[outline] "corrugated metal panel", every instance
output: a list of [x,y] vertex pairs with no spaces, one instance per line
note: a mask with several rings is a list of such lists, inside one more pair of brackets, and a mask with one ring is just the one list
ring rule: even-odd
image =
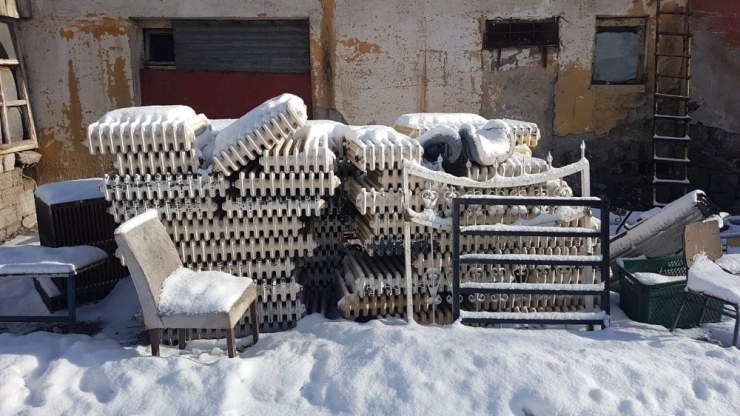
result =
[[196,70],[281,73],[310,73],[309,38],[308,20],[243,20],[239,21],[221,20],[174,20],[172,24],[175,47],[175,65],[177,70]]

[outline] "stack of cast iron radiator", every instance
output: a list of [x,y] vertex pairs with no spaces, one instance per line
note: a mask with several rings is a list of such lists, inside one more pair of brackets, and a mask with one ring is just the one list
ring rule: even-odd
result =
[[[196,270],[218,270],[255,279],[258,284],[260,326],[262,331],[291,328],[308,311],[321,313],[332,298],[345,318],[366,319],[382,316],[407,316],[407,296],[411,296],[414,319],[421,323],[451,323],[452,230],[411,222],[411,294],[407,289],[404,256],[404,224],[409,218],[404,206],[407,202],[413,213],[431,210],[449,218],[454,196],[467,194],[483,194],[505,196],[573,196],[569,185],[561,179],[544,178],[540,183],[525,183],[523,177],[551,172],[552,163],[530,155],[541,135],[535,124],[508,120],[496,121],[506,127],[517,149],[509,158],[493,166],[445,164],[447,173],[477,181],[500,181],[506,185],[493,188],[450,185],[412,175],[408,179],[409,201],[405,201],[403,167],[406,160],[436,171],[444,171],[441,155],[437,161],[424,160],[423,135],[441,127],[455,130],[466,124],[482,127],[488,121],[476,115],[439,115],[399,118],[408,121],[393,128],[382,126],[350,126],[328,121],[306,121],[306,108],[299,98],[285,94],[266,103],[217,132],[205,117],[181,106],[124,109],[111,112],[89,127],[87,143],[92,153],[115,153],[118,172],[105,177],[103,189],[116,221],[121,222],[151,208],[157,209],[186,267]],[[508,224],[541,224],[544,218],[556,218],[558,226],[595,228],[590,212],[574,210],[555,213],[554,207],[500,206],[468,206],[461,215],[461,225]],[[480,236],[461,238],[461,253],[482,253],[570,255],[598,252],[599,247],[580,238],[505,238]],[[461,282],[582,283],[584,271],[578,268],[483,265],[463,267]],[[465,310],[502,312],[569,311],[584,309],[584,297],[475,295],[461,302]],[[195,149],[196,138],[211,138],[212,164],[204,173],[201,148]],[[192,330],[191,337],[221,337],[219,331]],[[245,315],[238,328],[240,335],[249,335],[252,323]],[[177,340],[175,331],[164,331],[164,340]]]
[[[346,318],[369,318],[381,316],[406,316],[407,296],[403,250],[404,211],[401,206],[403,195],[403,175],[396,155],[421,163],[422,151],[410,144],[426,132],[441,127],[456,129],[465,123],[483,125],[486,121],[475,115],[423,115],[419,117],[405,117],[412,122],[396,127],[397,131],[410,134],[413,138],[381,128],[377,134],[357,129],[345,139],[350,159],[363,173],[345,183],[348,196],[359,210],[355,228],[363,251],[347,253],[342,271],[336,274],[337,291],[340,296],[339,308]],[[523,176],[546,173],[552,168],[551,162],[531,157],[531,149],[537,145],[540,134],[535,124],[502,119],[509,127],[517,148],[512,157],[494,166],[447,166],[451,173],[477,181],[499,181],[508,185],[490,189],[456,186],[409,176],[410,208],[417,212],[429,209],[450,219],[453,198],[458,195],[475,194],[504,196],[563,197],[573,196],[570,187],[562,179],[546,179],[539,183],[517,186]],[[411,222],[412,303],[414,319],[420,323],[450,323],[452,319],[452,235],[450,227],[432,227]],[[468,206],[461,215],[460,225],[516,224],[539,224],[551,217],[556,226],[597,228],[589,211],[566,208],[556,212],[554,207],[500,206]],[[579,238],[515,238],[467,236],[461,239],[461,253],[576,255],[599,252],[599,247]],[[575,267],[519,266],[490,265],[477,267],[464,265],[461,274],[461,282],[560,283],[585,283],[584,270]],[[477,294],[462,300],[464,310],[500,312],[562,312],[583,310],[587,304],[585,296],[514,296]],[[443,170],[441,156],[437,163],[422,163],[434,170]],[[599,297],[593,297],[597,309]]]
[[[116,153],[119,172],[105,176],[103,191],[112,203],[110,212],[119,223],[152,208],[156,209],[177,248],[184,266],[196,270],[218,270],[254,279],[258,285],[258,313],[261,331],[289,329],[304,315],[303,288],[299,281],[303,259],[311,257],[318,246],[309,219],[323,213],[327,205],[323,198],[335,195],[340,183],[335,174],[335,157],[326,140],[310,140],[294,135],[306,122],[306,109],[299,97],[285,95],[269,101],[223,129],[228,131],[223,141],[218,138],[221,132],[210,131],[210,121],[186,107],[178,106],[134,108],[110,112],[88,128],[88,145],[92,153]],[[209,135],[214,143],[213,164],[205,176],[195,147],[196,137]],[[220,337],[220,332],[191,329],[190,338]],[[250,334],[252,322],[245,315],[237,328],[240,336]],[[175,331],[164,331],[164,341],[177,339]]]

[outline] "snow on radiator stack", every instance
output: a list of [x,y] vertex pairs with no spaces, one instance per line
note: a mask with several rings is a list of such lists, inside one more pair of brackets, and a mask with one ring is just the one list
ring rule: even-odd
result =
[[[404,279],[403,255],[404,251],[403,224],[403,160],[421,162],[424,152],[418,142],[388,127],[380,126],[349,127],[345,136],[346,159],[357,168],[358,174],[346,182],[345,191],[349,200],[355,207],[358,213],[354,221],[355,237],[361,252],[351,252],[344,258],[341,270],[335,272],[336,292],[340,298],[339,309],[345,317],[368,318],[379,316],[405,316],[405,285],[397,279]],[[428,246],[422,239],[413,242],[414,249],[422,249]],[[422,184],[414,184],[413,188],[420,189]],[[414,201],[418,201],[418,193],[413,194]]]
[[256,230],[266,226],[264,233],[249,240],[248,257],[252,260],[274,265],[290,262],[294,265],[290,273],[259,279],[259,307],[263,329],[286,329],[292,327],[306,312],[304,301],[304,262],[312,257],[318,246],[320,237],[312,232],[310,218],[321,215],[326,209],[326,199],[338,195],[340,180],[335,174],[336,157],[326,139],[297,134],[306,123],[306,107],[299,98],[291,95],[283,95],[267,102],[224,129],[216,136],[214,150],[214,171],[228,173],[233,184],[222,205],[226,220],[245,222],[245,229]]
[[[439,224],[411,221],[412,285],[412,304],[415,321],[422,323],[451,323],[452,252],[451,211],[455,195],[482,194],[503,196],[570,197],[573,193],[567,182],[555,177],[551,161],[533,158],[530,147],[535,147],[539,138],[539,131],[534,124],[510,120],[487,121],[475,115],[450,115],[438,114],[431,118],[413,114],[400,130],[418,136],[426,158],[418,167],[439,173],[440,181],[409,175],[410,208],[422,218],[431,216],[439,219]],[[367,173],[351,180],[346,185],[348,195],[361,214],[356,221],[357,235],[366,253],[352,253],[344,258],[343,270],[336,272],[337,291],[340,297],[339,307],[346,317],[369,318],[380,316],[406,316],[406,287],[403,256],[403,246],[402,171],[385,164],[382,171],[366,157],[376,155],[356,144],[348,147],[356,153],[349,159]],[[550,225],[564,227],[597,228],[589,210],[572,208],[509,206],[480,207],[470,206],[461,215],[461,225],[485,224]],[[464,253],[539,254],[562,255],[598,253],[600,248],[578,238],[502,238],[478,236],[461,238],[461,248]],[[462,301],[463,309],[477,311],[516,312],[552,311],[563,312],[599,306],[597,297],[569,296],[532,297],[497,295],[489,296],[474,295]],[[463,268],[461,281],[481,282],[579,283],[585,281],[584,269],[569,267],[485,266]],[[487,139],[494,142],[497,153],[471,148],[464,152],[463,142],[466,138],[470,146],[486,148]],[[469,186],[450,185],[456,176],[472,180]],[[498,183],[495,187],[477,187],[477,182]],[[584,159],[575,167],[589,169]],[[466,164],[469,156],[478,159]]]
[[213,160],[216,170],[228,175],[244,167],[251,162],[256,160],[264,151],[282,143],[285,139],[303,125],[307,119],[306,107],[301,99],[291,94],[283,94],[264,103],[256,109],[248,113],[222,131],[216,141],[213,156]]
[[[352,237],[353,223],[356,212],[352,204],[347,203],[345,191],[341,186],[325,194],[323,198],[324,205],[320,215],[311,218],[309,229],[317,246],[312,255],[303,258],[300,279],[305,291],[304,300],[308,313],[317,313],[332,314],[336,303],[332,282],[335,271],[341,267],[345,240]],[[302,172],[329,172],[343,184],[357,169],[345,159],[343,144],[347,126],[333,121],[320,120],[307,122],[304,126],[293,134],[292,139],[283,146],[275,146],[260,162],[265,168],[276,163],[276,157],[286,158],[286,154],[290,155],[284,164],[294,170]],[[291,153],[291,149],[298,149],[302,147],[304,152]],[[304,161],[306,157],[310,158],[309,162]]]
[[193,145],[195,138],[210,128],[208,119],[185,106],[150,106],[119,109],[108,112],[100,119],[88,127],[86,144],[92,154],[115,154],[117,158],[113,165],[118,169],[118,173],[106,175],[102,189],[108,201],[112,201],[110,212],[117,222],[122,222],[150,208],[156,208],[164,220],[213,218],[218,209],[218,204],[212,201],[214,196],[223,194],[228,186],[222,177],[202,178],[196,173],[200,163]]

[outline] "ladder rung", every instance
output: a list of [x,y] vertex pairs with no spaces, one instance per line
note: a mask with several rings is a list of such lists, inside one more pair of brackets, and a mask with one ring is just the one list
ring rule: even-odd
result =
[[670,54],[660,53],[656,52],[655,55],[657,57],[664,57],[683,58],[691,58],[691,55],[679,54]]
[[691,117],[687,115],[685,116],[668,115],[662,114],[654,114],[653,118],[658,119],[672,120],[681,121],[685,121],[687,122],[691,120]]
[[689,101],[691,97],[685,96],[672,94],[656,93],[655,92],[654,97],[660,99],[668,99],[682,101]]
[[659,77],[667,78],[686,79],[691,79],[691,76],[685,75],[677,75],[663,74],[657,73],[656,76]]
[[670,136],[654,135],[653,138],[654,141],[671,141],[684,142],[688,142],[691,140],[689,136],[678,137]]
[[690,33],[678,32],[659,32],[656,34],[660,35],[669,36],[687,37],[691,37],[694,35]]
[[678,185],[689,185],[690,181],[687,179],[662,179],[655,177],[653,179],[653,184],[657,184]]
[[662,11],[658,10],[657,12],[656,10],[656,15],[662,15],[660,14],[671,15],[677,15],[692,16],[693,14],[692,12],[688,11]]
[[664,157],[654,156],[653,158],[653,162],[666,163],[687,164],[691,161],[687,158],[668,158]]
[[16,107],[28,105],[26,100],[12,100],[10,101],[6,101],[5,104],[6,107]]

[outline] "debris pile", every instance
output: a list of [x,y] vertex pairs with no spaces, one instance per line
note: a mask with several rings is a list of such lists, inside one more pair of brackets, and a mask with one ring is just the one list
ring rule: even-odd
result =
[[[418,323],[451,323],[452,251],[452,202],[459,194],[569,198],[574,193],[564,178],[581,172],[583,189],[588,189],[588,161],[584,158],[568,166],[554,168],[551,161],[531,157],[541,135],[536,124],[507,119],[489,120],[470,114],[411,114],[400,117],[393,128],[382,126],[350,126],[330,121],[307,121],[305,104],[298,98],[287,93],[268,101],[237,120],[209,120],[184,106],[146,107],[112,111],[88,128],[88,145],[92,153],[116,153],[118,173],[106,176],[102,190],[112,203],[110,211],[119,223],[150,208],[157,209],[180,253],[184,266],[196,270],[216,270],[255,279],[260,285],[259,307],[262,331],[289,328],[307,312],[325,312],[329,298],[345,317],[364,319],[380,316],[405,317],[410,306]],[[467,206],[460,216],[461,226],[493,224],[599,228],[589,210],[564,207],[515,205],[511,206]],[[598,244],[582,237],[562,238],[469,236],[461,238],[461,253],[526,254],[565,256],[599,253]],[[596,271],[581,268],[485,265],[481,267],[467,265],[462,268],[462,282],[569,284],[601,282]],[[560,312],[599,309],[597,296],[472,296],[461,303],[469,311],[518,312]],[[237,329],[241,335],[249,334],[251,322],[245,316]],[[194,337],[221,336],[192,329]]]
[[[90,126],[87,140],[91,153],[117,153],[119,173],[105,176],[103,191],[112,204],[110,211],[117,221],[122,222],[150,208],[157,209],[186,267],[195,270],[215,270],[252,278],[260,285],[258,311],[262,331],[291,328],[305,313],[302,297],[303,289],[296,278],[300,275],[300,259],[312,255],[317,245],[305,219],[320,214],[325,206],[324,196],[334,195],[340,183],[334,175],[334,156],[324,141],[305,141],[292,135],[306,123],[306,108],[300,98],[286,94],[267,102],[236,121],[216,121],[212,124],[202,115],[196,115],[191,108],[179,106],[145,107],[112,111]],[[251,331],[251,320],[245,315],[237,328],[238,333],[246,335]],[[211,337],[220,335],[193,329],[190,337]],[[164,339],[176,339],[175,331],[164,331]]]

